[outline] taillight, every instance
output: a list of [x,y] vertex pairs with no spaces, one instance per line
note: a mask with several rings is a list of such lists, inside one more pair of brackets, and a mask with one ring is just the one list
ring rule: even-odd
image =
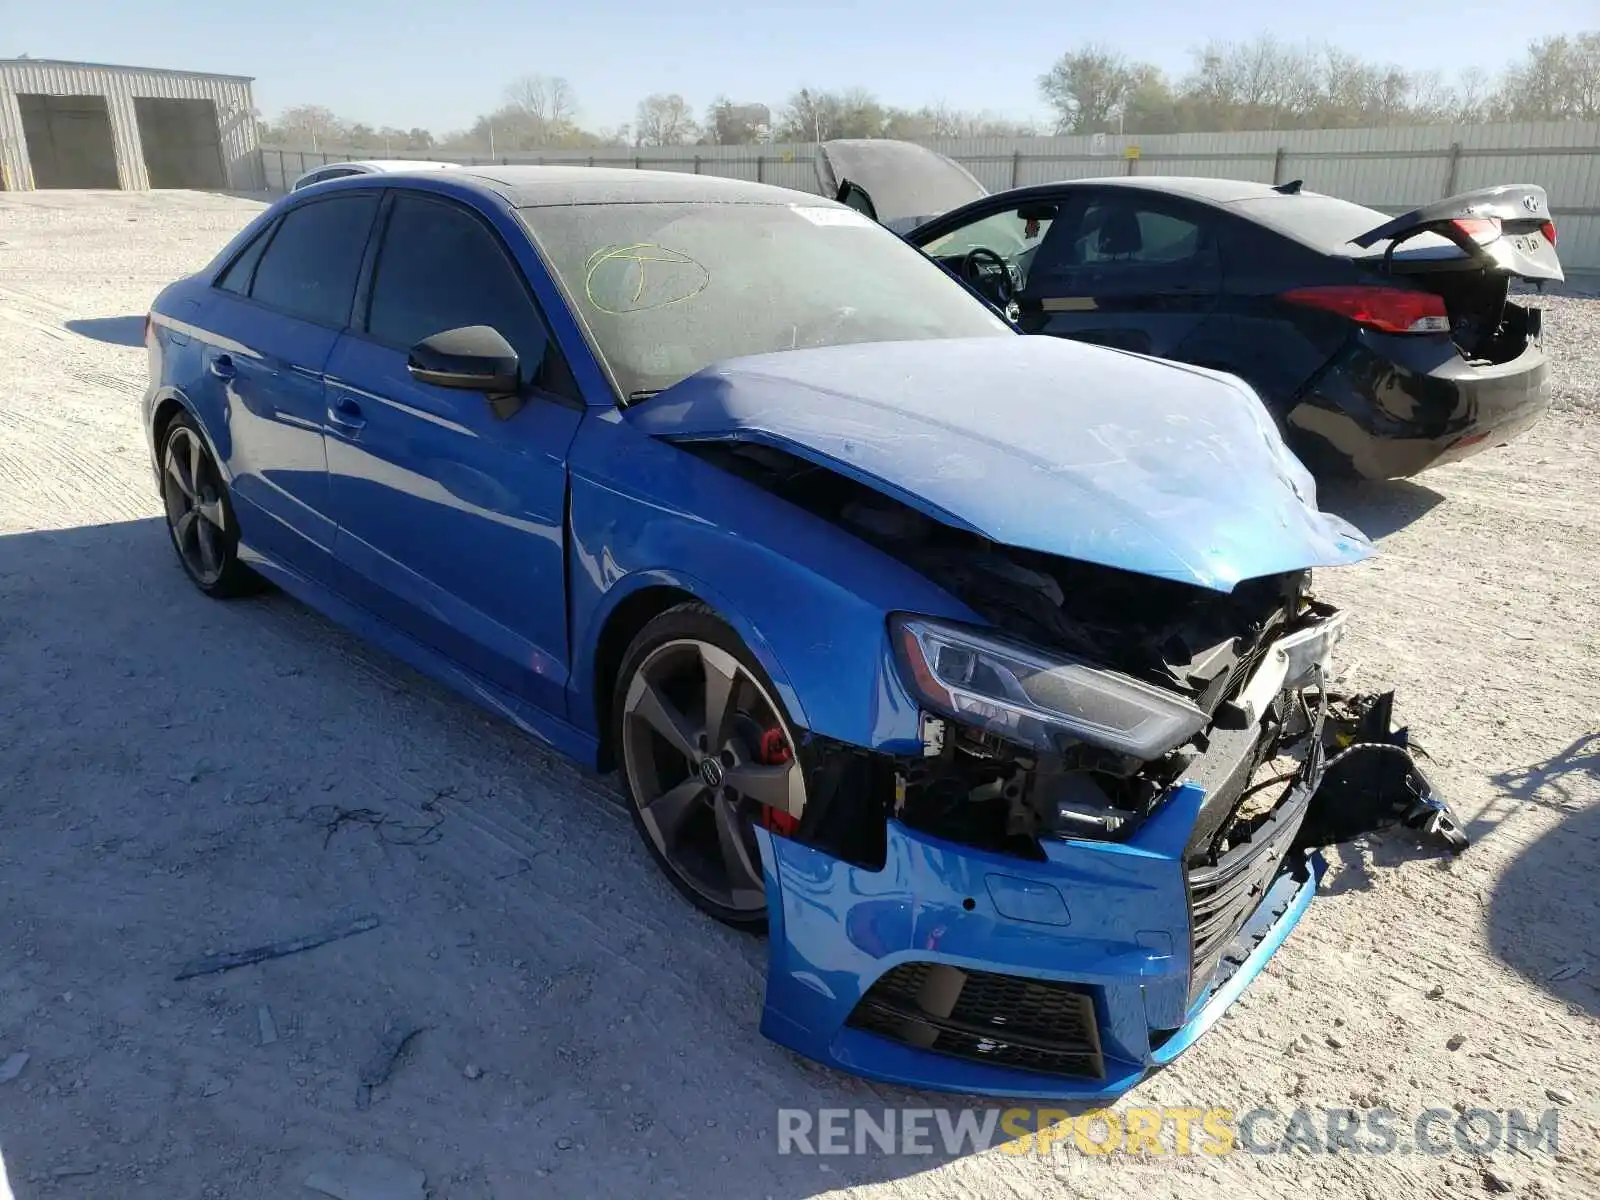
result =
[[1379,286],[1325,286],[1297,289],[1284,293],[1281,298],[1288,302],[1336,313],[1369,328],[1392,333],[1425,333],[1448,332],[1450,328],[1449,316],[1442,298],[1432,293]]
[[1557,234],[1556,224],[1552,221],[1546,221],[1541,226],[1541,233],[1553,248],[1556,244]]
[[1451,221],[1452,227],[1481,245],[1498,239],[1502,233],[1501,221],[1493,218],[1464,218]]

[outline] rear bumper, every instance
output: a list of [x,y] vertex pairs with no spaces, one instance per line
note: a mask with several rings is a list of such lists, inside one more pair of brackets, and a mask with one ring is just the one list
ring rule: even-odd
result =
[[[1113,1099],[1189,1046],[1219,1018],[1285,939],[1311,902],[1323,869],[1320,856],[1289,849],[1293,828],[1240,877],[1242,897],[1220,940],[1196,963],[1184,852],[1206,797],[1198,785],[1184,784],[1129,842],[1120,844],[1065,840],[1047,843],[1045,862],[1026,861],[944,842],[891,821],[886,864],[881,872],[857,867],[759,829],[771,920],[770,963],[762,1032],[777,1043],[848,1072],[915,1088],[1004,1097],[1070,1100]],[[954,981],[958,1000],[915,1005],[911,992],[941,973]]]
[[1410,337],[1362,332],[1311,383],[1288,411],[1286,433],[1290,446],[1316,475],[1382,479],[1408,476],[1510,441],[1537,422],[1549,408],[1548,365],[1541,347],[1532,342],[1520,356],[1504,364],[1476,365],[1463,360],[1446,337]]

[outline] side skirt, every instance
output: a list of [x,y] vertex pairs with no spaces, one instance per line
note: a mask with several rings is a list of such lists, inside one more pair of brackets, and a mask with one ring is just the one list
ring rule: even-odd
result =
[[585,767],[595,770],[598,758],[598,740],[559,719],[516,698],[426,646],[364,608],[357,606],[307,577],[268,558],[241,541],[239,559],[288,594],[437,682],[444,684],[482,708],[501,717]]

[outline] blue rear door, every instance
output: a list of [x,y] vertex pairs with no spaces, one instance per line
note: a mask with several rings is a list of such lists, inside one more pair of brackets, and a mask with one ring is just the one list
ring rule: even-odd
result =
[[234,504],[246,544],[284,565],[326,581],[334,536],[322,429],[325,407],[323,370],[348,319],[362,260],[378,206],[377,192],[344,192],[293,207],[243,250],[218,280],[197,320],[202,372],[190,395],[230,477]]
[[[370,287],[327,365],[327,451],[332,504],[338,523],[335,552],[342,588],[390,622],[481,676],[553,713],[564,716],[568,661],[564,556],[566,457],[584,407],[517,264],[482,213],[436,194],[395,188],[384,216]],[[500,417],[483,394],[420,383],[407,373],[408,347],[444,330],[479,325],[495,327],[520,355],[524,384],[521,406]]]

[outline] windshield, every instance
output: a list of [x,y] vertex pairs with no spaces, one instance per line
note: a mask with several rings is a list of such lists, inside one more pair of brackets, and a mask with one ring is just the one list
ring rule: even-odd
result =
[[665,203],[572,205],[521,210],[523,218],[584,322],[623,394],[634,399],[663,389],[719,360],[747,355],[863,342],[1016,335],[1013,329],[921,253],[868,219],[841,206],[797,204]]

